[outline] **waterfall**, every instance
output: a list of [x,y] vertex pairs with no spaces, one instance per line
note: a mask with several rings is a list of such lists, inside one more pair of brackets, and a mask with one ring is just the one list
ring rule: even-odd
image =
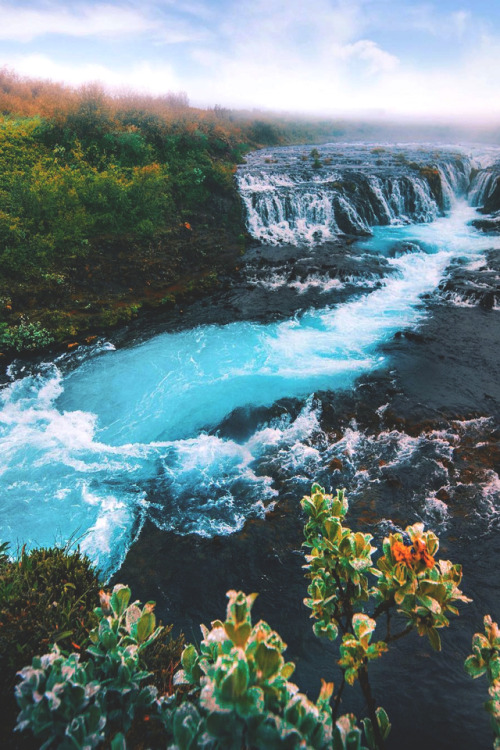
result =
[[431,222],[451,207],[456,198],[465,194],[469,185],[471,170],[470,160],[455,154],[439,154],[437,159],[429,153],[416,152],[414,160],[399,153],[384,153],[381,159],[380,149],[348,146],[349,158],[335,145],[321,146],[321,159],[314,164],[296,147],[283,150],[289,157],[274,164],[262,151],[249,156],[247,165],[241,167],[237,176],[240,193],[246,209],[248,230],[254,238],[267,244],[312,245],[331,240],[340,235],[371,235],[371,227],[379,225],[400,225]]
[[469,201],[472,206],[477,207],[482,207],[492,193],[496,185],[499,175],[491,168],[490,168],[479,171],[472,180],[469,190]]

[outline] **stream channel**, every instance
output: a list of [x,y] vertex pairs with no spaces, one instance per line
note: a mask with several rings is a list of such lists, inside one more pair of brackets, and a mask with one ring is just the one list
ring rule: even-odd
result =
[[[463,669],[473,631],[480,630],[484,613],[500,618],[500,581],[497,573],[500,495],[500,236],[481,232],[471,224],[487,196],[499,153],[490,148],[337,144],[320,146],[316,166],[307,146],[267,149],[250,155],[237,176],[252,242],[236,271],[212,295],[166,317],[145,320],[94,344],[46,362],[13,362],[0,395],[1,540],[16,544],[49,545],[75,539],[108,577],[131,584],[136,597],[156,600],[158,615],[184,629],[187,639],[199,640],[199,626],[223,615],[226,589],[261,592],[253,610],[281,633],[297,669],[293,679],[315,699],[322,676],[340,683],[334,648],[314,638],[304,599],[301,499],[315,479],[329,490],[345,486],[351,509],[349,523],[380,540],[390,531],[421,520],[441,537],[441,556],[464,564],[463,591],[474,599],[442,634],[443,651],[436,655],[417,634],[399,642],[373,669],[373,691],[393,722],[389,749],[482,750],[492,746],[485,710],[486,682],[469,680]],[[344,709],[365,715],[360,693],[345,693]]]

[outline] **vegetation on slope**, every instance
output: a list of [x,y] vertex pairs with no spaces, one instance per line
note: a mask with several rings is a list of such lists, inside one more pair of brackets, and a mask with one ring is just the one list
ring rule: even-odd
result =
[[190,109],[182,98],[168,97],[162,100],[113,99],[93,85],[78,91],[48,83],[25,81],[5,72],[0,77],[0,343],[4,349],[35,349],[49,337],[18,335],[18,327],[37,323],[55,339],[72,338],[81,330],[107,326],[131,317],[148,298],[153,305],[168,295],[168,287],[184,276],[193,277],[217,266],[216,256],[224,243],[236,252],[241,245],[242,215],[233,181],[234,167],[249,146],[238,128],[220,122],[217,113]]
[[4,353],[36,350],[56,340],[72,343],[77,336],[129,320],[142,308],[173,304],[181,294],[216,284],[218,271],[236,262],[245,242],[244,218],[233,175],[244,153],[253,147],[327,139],[344,131],[327,120],[312,123],[233,112],[216,106],[208,111],[191,107],[183,93],[156,97],[131,94],[111,96],[95,84],[76,89],[52,82],[23,78],[3,69],[0,73],[0,348]]
[[174,305],[182,296],[215,286],[221,272],[236,265],[245,243],[244,217],[233,174],[246,151],[259,146],[318,142],[340,138],[387,138],[389,126],[318,119],[312,121],[255,112],[234,112],[217,106],[207,110],[190,107],[186,95],[145,96],[131,93],[112,96],[95,84],[74,88],[53,82],[24,78],[0,69],[0,353],[32,352],[55,341],[73,345],[110,326],[129,321],[143,309]]

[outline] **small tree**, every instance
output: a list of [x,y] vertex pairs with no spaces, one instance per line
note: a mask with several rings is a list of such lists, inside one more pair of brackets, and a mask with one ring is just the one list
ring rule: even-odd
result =
[[[427,636],[433,649],[442,649],[438,630],[449,625],[448,614],[459,614],[455,603],[470,601],[459,588],[462,576],[462,567],[445,560],[435,560],[439,545],[436,534],[425,530],[421,522],[407,527],[404,533],[393,533],[383,540],[382,554],[374,564],[372,558],[377,548],[372,546],[373,536],[354,531],[342,524],[349,508],[344,492],[339,490],[335,496],[329,495],[319,485],[313,484],[311,496],[304,497],[301,504],[308,517],[304,530],[306,547],[310,549],[305,567],[311,580],[305,604],[312,610],[315,634],[334,641],[341,636],[339,663],[344,677],[335,699],[333,720],[338,713],[342,694],[346,683],[352,685],[358,678],[366,701],[375,745],[380,750],[384,747],[384,737],[378,719],[368,677],[368,665],[386,652],[390,644],[414,631]],[[386,630],[377,641],[374,636],[382,621]],[[398,630],[393,630],[394,618],[401,624]]]

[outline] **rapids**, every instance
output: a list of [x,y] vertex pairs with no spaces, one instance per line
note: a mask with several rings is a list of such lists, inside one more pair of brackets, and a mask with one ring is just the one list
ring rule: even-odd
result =
[[[10,367],[11,383],[2,388],[0,419],[2,503],[2,539],[15,544],[48,545],[78,538],[82,547],[108,575],[118,568],[147,516],[161,528],[204,535],[225,534],[241,529],[248,517],[263,515],[277,494],[272,477],[262,469],[263,460],[278,452],[283,458],[310,437],[318,418],[306,400],[317,391],[349,389],[358,377],[386,364],[380,347],[400,329],[415,328],[426,313],[420,297],[436,290],[453,258],[472,263],[486,248],[500,248],[500,238],[487,238],[469,225],[476,212],[463,198],[470,159],[445,156],[440,168],[448,191],[453,187],[458,196],[445,216],[419,176],[413,179],[413,214],[428,223],[410,224],[404,200],[396,213],[391,195],[402,195],[402,183],[412,180],[397,160],[395,176],[375,177],[369,174],[369,151],[360,167],[334,172],[343,181],[361,174],[370,188],[367,203],[379,202],[381,226],[374,227],[372,237],[356,243],[350,253],[369,269],[371,258],[378,256],[385,262],[385,275],[375,288],[359,291],[354,287],[345,302],[297,310],[293,316],[277,322],[240,321],[221,325],[201,325],[185,330],[160,332],[143,342],[118,348],[104,342],[71,361],[67,356],[25,371],[22,365]],[[274,235],[287,237],[300,225],[303,206],[312,203],[302,174],[293,183],[299,187],[293,222],[279,229],[267,204],[288,200],[291,180],[280,174],[264,184],[265,172],[253,165],[239,176],[241,191],[271,192],[274,196],[248,210],[249,225],[256,237],[263,237],[255,213]],[[243,442],[221,437],[215,428],[237,408],[270,406],[284,397],[303,399],[304,409],[291,423],[262,424]],[[329,212],[319,217],[314,209],[298,236],[317,237],[317,221],[325,220],[322,236],[333,230]],[[325,181],[314,178],[315,190],[323,195]],[[392,194],[383,199],[383,186],[391,185]],[[314,277],[308,281],[313,290],[322,284]],[[329,278],[332,292],[342,284]],[[353,211],[361,211],[359,195]],[[252,157],[262,165],[262,154]]]
[[[45,362],[13,362],[0,393],[1,540],[31,546],[77,541],[108,578],[116,573],[132,584],[135,575],[148,596],[158,599],[162,617],[185,626],[221,615],[210,608],[231,585],[260,590],[268,608],[262,612],[291,644],[301,686],[313,692],[323,671],[324,651],[316,656],[306,612],[297,612],[306,587],[301,572],[299,498],[316,478],[330,488],[346,485],[355,520],[379,537],[395,525],[422,520],[443,535],[455,559],[475,564],[474,595],[479,612],[494,611],[489,571],[493,555],[483,562],[473,544],[475,537],[486,540],[480,552],[486,556],[498,531],[500,482],[494,458],[500,415],[497,360],[500,295],[500,235],[481,232],[471,224],[496,185],[498,153],[492,150],[348,145],[319,146],[318,166],[304,146],[252,153],[236,175],[253,242],[230,286],[164,324],[159,320],[148,331],[134,329]],[[460,713],[465,750],[473,750],[476,715],[440,695],[463,678],[434,667],[433,678],[448,716]],[[424,696],[398,692],[405,711],[426,712]],[[413,747],[440,728],[422,720]],[[447,727],[433,748],[460,747]],[[403,665],[392,661],[392,674],[404,678]],[[282,590],[292,591],[289,602],[280,600]],[[467,648],[465,635],[458,636],[459,650]],[[398,738],[398,709],[392,704]]]

